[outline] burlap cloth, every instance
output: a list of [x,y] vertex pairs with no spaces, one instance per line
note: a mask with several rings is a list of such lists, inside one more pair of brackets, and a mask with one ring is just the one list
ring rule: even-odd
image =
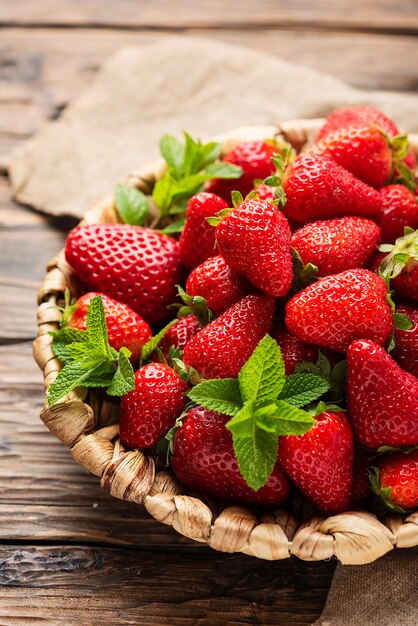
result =
[[[48,213],[80,216],[90,203],[101,195],[112,191],[115,183],[124,180],[129,172],[158,156],[158,141],[163,132],[177,133],[182,129],[202,138],[239,126],[255,124],[274,124],[286,119],[324,116],[336,107],[354,103],[373,103],[395,119],[404,130],[418,133],[418,96],[357,90],[334,78],[256,51],[203,39],[171,37],[159,43],[123,49],[107,62],[89,88],[67,108],[59,120],[51,123],[12,157],[9,168],[13,192],[16,199]],[[417,550],[398,549],[370,565],[337,567],[325,611],[316,626],[418,626]]]

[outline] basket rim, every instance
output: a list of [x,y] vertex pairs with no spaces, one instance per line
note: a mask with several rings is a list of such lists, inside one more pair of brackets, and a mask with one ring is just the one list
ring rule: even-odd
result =
[[[381,521],[374,515],[361,509],[349,511],[328,517],[315,515],[299,523],[293,513],[281,508],[258,514],[248,505],[230,505],[223,508],[213,501],[187,492],[169,470],[157,470],[151,455],[135,450],[126,450],[118,437],[117,409],[113,403],[83,389],[75,389],[52,407],[45,404],[40,417],[52,433],[71,450],[73,458],[100,479],[101,487],[112,496],[142,504],[155,519],[171,526],[182,535],[220,551],[242,553],[269,560],[277,560],[296,556],[302,560],[315,561],[336,557],[344,564],[363,564],[372,562],[392,549],[418,546],[418,511],[405,516],[389,512]],[[38,335],[34,342],[34,358],[43,372],[46,391],[62,367],[52,352],[50,331],[58,329],[61,312],[53,306],[62,298],[66,288],[75,291],[77,286],[75,277],[61,250],[50,262],[38,295]],[[323,119],[285,121],[277,126],[251,126],[234,129],[211,139],[221,142],[223,154],[241,141],[261,139],[273,136],[285,138],[298,150],[312,140],[323,123]],[[104,196],[90,207],[80,223],[119,223],[112,196]],[[130,174],[126,182],[148,194],[164,170],[164,162],[159,160]],[[412,148],[418,155],[418,135],[408,135]]]

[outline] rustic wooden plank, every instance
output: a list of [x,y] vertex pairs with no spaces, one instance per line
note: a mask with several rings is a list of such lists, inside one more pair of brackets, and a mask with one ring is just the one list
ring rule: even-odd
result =
[[170,0],[136,3],[131,0],[118,0],[117,4],[109,0],[85,0],[78,2],[71,0],[45,0],[41,3],[34,4],[31,0],[20,0],[16,2],[9,0],[3,0],[0,20],[1,24],[73,26],[122,26],[126,28],[145,27],[161,28],[208,27],[236,27],[264,25],[272,26],[289,25],[324,27],[363,28],[411,29],[417,26],[418,11],[415,0],[404,0],[400,3],[394,2],[374,2],[370,0],[360,3],[347,0],[318,0],[314,3],[303,0],[293,0],[289,2],[285,0],[240,0],[239,9],[227,11],[223,3],[212,0],[201,0],[194,2],[187,0],[178,0],[175,4],[175,11]]
[[211,553],[176,554],[76,546],[30,547],[16,545],[0,548],[0,621],[3,626],[15,626],[19,624],[66,625],[75,622],[80,626],[95,626],[105,623],[120,626],[135,624],[158,626],[234,626],[243,625],[300,626],[310,624],[318,617],[323,607],[334,568],[334,563],[303,563],[294,558],[281,562],[269,563],[242,556]]

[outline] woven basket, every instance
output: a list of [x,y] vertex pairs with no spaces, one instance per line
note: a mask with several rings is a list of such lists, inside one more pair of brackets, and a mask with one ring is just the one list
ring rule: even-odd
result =
[[[299,497],[284,508],[260,514],[245,506],[220,507],[218,503],[188,492],[168,470],[157,470],[150,454],[125,449],[118,436],[118,406],[97,392],[80,389],[71,392],[55,405],[42,410],[41,419],[53,434],[69,448],[74,459],[99,478],[102,488],[112,496],[140,504],[158,521],[171,526],[184,536],[223,552],[238,552],[269,560],[285,559],[293,555],[309,562],[337,557],[343,564],[365,564],[373,561],[394,548],[406,548],[418,545],[418,512],[405,516],[390,513],[382,520],[363,510],[355,510],[328,517],[306,514],[306,503]],[[34,358],[43,372],[45,388],[49,387],[60,370],[60,363],[52,352],[50,331],[56,331],[62,314],[52,306],[62,302],[65,289],[69,287],[73,295],[79,295],[77,280],[61,252],[48,264],[47,273],[39,292],[38,336],[34,343]],[[241,141],[279,136],[290,142],[298,151],[313,139],[324,120],[287,121],[279,127],[261,126],[241,128],[215,138],[222,143],[224,153]],[[112,196],[107,196],[95,203],[86,214],[82,223],[116,223],[120,221],[115,210]],[[148,194],[164,170],[163,161],[156,161],[147,168],[131,175],[126,182]],[[410,136],[410,143],[418,154],[418,136]]]

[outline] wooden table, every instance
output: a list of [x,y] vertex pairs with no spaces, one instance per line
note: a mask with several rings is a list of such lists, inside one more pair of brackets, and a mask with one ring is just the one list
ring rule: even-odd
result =
[[[37,417],[43,401],[42,377],[31,359],[31,342],[35,334],[36,291],[48,259],[61,247],[71,222],[46,218],[11,202],[6,176],[0,177],[1,234],[0,260],[0,626],[77,624],[87,626],[139,624],[143,626],[268,624],[292,626],[310,624],[322,611],[335,563],[305,563],[293,558],[279,563],[262,562],[245,556],[219,554],[188,541],[151,519],[139,506],[114,500],[102,493],[97,479],[75,464],[66,449],[48,433]],[[205,35],[262,49],[331,73],[361,87],[404,90],[417,90],[418,13],[416,0],[354,3],[350,0],[308,2],[301,0],[240,0],[239,9],[215,0],[146,2],[99,0],[2,0],[0,12],[0,167],[5,165],[12,150],[62,111],[63,107],[89,83],[99,65],[113,52],[126,44],[146,44],[173,32]]]

